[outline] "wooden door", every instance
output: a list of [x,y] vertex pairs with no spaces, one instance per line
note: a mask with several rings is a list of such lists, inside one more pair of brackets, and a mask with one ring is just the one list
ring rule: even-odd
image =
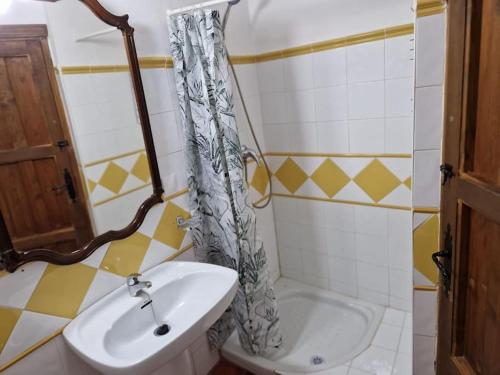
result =
[[455,175],[444,186],[442,192],[442,249],[446,251],[441,258],[445,273],[450,274],[448,291],[443,273],[440,289],[437,366],[437,375],[475,374],[500,375],[500,0],[453,0],[448,2],[448,42],[444,148],[444,162],[451,166]]
[[14,247],[19,250],[42,248],[54,249],[60,252],[71,252],[91,239],[93,235],[69,133],[66,124],[47,42],[47,28],[43,25],[27,25],[23,26],[0,26],[0,208]]

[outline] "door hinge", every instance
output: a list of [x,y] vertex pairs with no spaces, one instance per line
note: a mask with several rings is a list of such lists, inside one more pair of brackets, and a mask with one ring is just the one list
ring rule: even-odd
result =
[[[432,260],[436,265],[440,273],[446,293],[450,290],[451,285],[452,273],[452,261],[451,263],[452,258],[453,238],[451,234],[451,227],[448,223],[444,236],[444,246],[443,250],[437,252],[432,254]],[[443,258],[442,262],[439,258]]]
[[455,176],[455,174],[453,171],[453,166],[449,164],[445,163],[440,166],[440,170],[443,176],[442,183],[441,185],[444,186],[449,180]]
[[69,146],[69,141],[64,139],[62,140],[60,140],[56,142],[57,147],[61,148],[61,149],[65,147]]

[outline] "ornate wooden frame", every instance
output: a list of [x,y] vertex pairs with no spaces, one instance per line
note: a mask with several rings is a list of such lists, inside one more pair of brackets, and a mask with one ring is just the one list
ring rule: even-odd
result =
[[[107,10],[96,0],[79,0],[90,9],[95,16],[107,24],[121,30],[124,39],[135,96],[144,140],[146,153],[148,158],[153,190],[153,194],[142,203],[131,223],[121,230],[111,230],[96,237],[82,247],[71,252],[62,254],[50,249],[17,250],[13,247],[0,214],[0,269],[5,268],[8,272],[13,272],[20,266],[31,261],[44,261],[61,265],[77,263],[91,255],[99,247],[111,241],[123,239],[134,233],[143,222],[149,209],[155,205],[162,202],[162,195],[164,191],[162,186],[149,117],[134,39],[134,30],[128,23],[129,15],[116,16]],[[41,0],[45,1],[55,1],[53,0]]]

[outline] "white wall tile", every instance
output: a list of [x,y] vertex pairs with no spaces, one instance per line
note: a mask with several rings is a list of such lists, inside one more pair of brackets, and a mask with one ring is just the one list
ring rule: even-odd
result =
[[[435,373],[434,363],[435,359],[436,341],[435,337],[433,337],[414,335],[413,364],[413,374],[434,375]],[[428,18],[427,16],[422,18]]]
[[287,119],[286,106],[286,99],[284,93],[264,93],[261,98],[262,108],[262,119],[264,124],[268,124],[285,123]]
[[403,78],[387,80],[385,82],[385,113],[386,117],[399,117],[412,116],[413,112],[413,79],[409,77],[407,78]]
[[396,117],[394,118],[385,118],[385,130],[384,134],[385,138],[385,153],[412,153],[413,145],[413,117]]
[[169,79],[166,71],[162,69],[147,69],[141,71],[141,76],[143,81],[145,94],[149,113],[150,115],[162,112],[174,110],[177,103],[173,101],[171,93],[171,88],[169,85]]
[[283,92],[285,87],[284,78],[284,71],[283,60],[279,59],[281,60],[276,60],[260,63],[257,66],[259,89],[261,93],[279,92]]
[[312,275],[318,277],[325,278],[329,279],[329,270],[328,255],[314,252],[306,252],[302,251],[303,270],[304,274]]
[[444,12],[440,14],[417,18],[416,25],[416,86],[420,87],[432,85],[438,85],[443,83],[444,71],[445,47],[445,34],[446,16]]
[[264,131],[266,143],[267,150],[274,151],[291,151],[291,142],[289,129],[289,125],[285,124],[273,124],[264,126]]
[[385,149],[385,123],[383,118],[378,119],[354,120],[349,120],[349,151],[352,153],[383,153]]
[[329,254],[335,256],[350,259],[356,259],[355,242],[355,234],[352,232],[347,232],[339,230],[331,229],[327,229],[327,241],[326,246]]
[[0,306],[9,307],[23,309],[26,305],[45,270],[48,264],[44,262],[33,262],[22,266],[17,272],[6,274],[1,278],[0,287]]
[[333,87],[315,89],[314,95],[316,118],[317,121],[322,121],[343,120],[347,119],[347,87],[342,85]]
[[414,55],[412,50],[414,45],[413,40],[415,35],[407,35],[393,38],[389,38],[385,40],[385,78],[388,79],[394,78],[409,77],[413,75],[413,65]]
[[346,204],[334,203],[330,203],[325,205],[325,222],[327,227],[330,228],[345,231],[349,231],[353,232],[355,229],[355,206]]
[[437,292],[429,291],[414,291],[414,307],[416,312],[413,316],[413,328],[415,335],[436,336],[437,322],[437,311],[438,307]]
[[[234,65],[234,66],[243,97],[246,99],[250,96],[254,96],[259,94],[260,90],[258,78],[257,66],[254,64],[242,64],[238,65]],[[238,93],[238,91],[235,84],[233,82],[233,93],[235,97]]]
[[292,150],[298,152],[316,152],[317,148],[317,144],[316,125],[312,122],[307,123],[297,123],[289,124],[288,127],[290,132],[289,137],[290,143],[290,147],[288,151]]
[[294,91],[285,93],[286,117],[286,122],[311,122],[315,121],[315,115],[314,90],[304,90],[302,91]]
[[175,112],[165,112],[156,114],[150,116],[151,126],[155,146],[155,150],[158,156],[163,156],[171,153],[180,151],[182,149],[184,141],[182,131],[176,118]]
[[387,295],[389,294],[389,282],[388,267],[362,262],[357,262],[358,286],[365,289],[382,294]]
[[313,65],[314,87],[318,88],[321,87],[327,87],[341,85],[345,85],[347,81],[346,58],[346,53],[345,48],[337,48],[312,54],[313,61]]
[[388,220],[388,209],[384,208],[373,207],[363,206],[355,206],[355,229],[357,233],[367,234],[382,235],[386,235],[388,232],[387,228]]
[[351,259],[342,258],[342,257],[331,256],[328,257],[329,269],[329,273],[330,279],[334,282],[336,281],[353,286],[357,286],[357,268],[356,261]]
[[390,268],[410,272],[412,269],[412,215],[410,211],[388,210],[388,241],[389,263]]
[[295,90],[310,89],[314,87],[313,78],[313,69],[312,54],[307,54],[305,55],[301,55],[284,59],[284,70],[285,90]]
[[349,136],[348,125],[346,121],[333,121],[331,122],[320,122],[316,123],[317,137],[317,152],[334,153],[347,153],[349,150]]
[[414,168],[413,191],[413,205],[417,207],[439,207],[440,201],[440,181],[441,177],[439,167],[440,167],[441,153],[439,150],[433,150],[431,151],[416,151],[414,154]]
[[384,117],[384,81],[377,81],[375,82],[367,82],[350,84],[348,90],[348,97],[349,119],[359,119],[380,118]]
[[415,96],[415,130],[414,141],[416,150],[441,149],[443,121],[443,89],[441,85],[433,86],[417,88]]
[[355,239],[356,257],[358,261],[360,261],[375,264],[381,266],[388,266],[388,256],[387,235],[379,235],[361,234],[357,233]]
[[380,41],[377,41],[359,44],[347,47],[347,70],[348,82],[355,82],[374,81],[384,79],[384,40]]
[[400,298],[410,298],[412,291],[412,274],[410,270],[406,271],[395,269],[390,269],[389,274],[390,296],[394,296]]

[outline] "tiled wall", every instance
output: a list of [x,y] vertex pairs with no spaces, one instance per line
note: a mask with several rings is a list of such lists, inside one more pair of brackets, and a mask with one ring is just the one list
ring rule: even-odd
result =
[[[70,352],[58,335],[66,324],[82,310],[122,284],[129,273],[146,270],[159,263],[182,254],[179,259],[194,260],[189,235],[177,229],[175,219],[177,215],[188,216],[185,170],[182,146],[183,140],[176,102],[172,70],[164,68],[142,69],[142,74],[166,202],[152,208],[138,231],[127,239],[107,244],[100,248],[90,257],[80,263],[68,266],[55,266],[42,262],[30,263],[12,274],[0,273],[0,369],[48,340],[47,344],[7,370],[12,374],[25,373],[26,369],[38,368],[51,358],[46,374],[59,366],[68,374],[79,372],[88,374],[89,369]],[[97,183],[88,185],[89,190],[94,192],[101,187],[121,193],[131,175],[140,180],[147,177],[140,168],[142,151],[103,162],[87,164],[87,178]],[[279,265],[272,205],[257,212],[259,232],[264,241],[272,280],[279,278]],[[257,85],[253,89],[249,86],[257,83],[257,72],[254,65],[238,65],[236,67],[257,133],[262,138],[262,124]],[[218,358],[218,354],[208,350],[205,340],[201,338],[190,348],[197,375],[204,375]],[[69,78],[70,95],[84,96],[85,81],[98,82],[100,77],[113,80],[113,75],[121,72],[61,75],[62,79]],[[149,189],[140,189],[102,204],[96,199],[96,210],[105,209],[116,203],[123,208],[125,204],[136,209],[145,198],[139,195]],[[235,110],[243,141],[252,147],[240,103],[237,98]],[[118,184],[116,178],[106,179],[105,175],[110,165],[123,169],[127,175],[120,170],[118,174],[122,176]],[[176,365],[181,373],[188,366],[181,358]],[[253,198],[257,199],[261,196],[252,189]],[[103,145],[96,152],[108,152]],[[138,195],[137,204],[132,198]],[[52,354],[45,358],[41,353]],[[95,141],[100,137],[94,133]],[[50,340],[55,334],[57,339]],[[95,110],[94,106],[86,110]]]
[[434,364],[436,347],[437,295],[438,272],[431,259],[431,254],[439,250],[439,237],[440,173],[443,114],[443,93],[446,26],[446,17],[444,5],[439,2],[419,1],[417,9],[416,38],[416,73],[414,151],[413,226],[414,291],[413,300],[414,307],[413,322],[414,336],[413,340],[414,350],[414,373],[425,375],[434,374]]
[[[268,158],[273,174],[273,200],[282,275],[388,306],[411,311],[411,196],[413,108],[413,27],[406,27],[404,32],[393,35],[386,30],[378,30],[372,38],[351,42],[347,36],[344,43],[315,52],[297,49],[297,55],[259,63],[257,67],[261,92],[262,113]],[[263,179],[255,178],[256,191]]]
[[414,374],[430,375],[435,373],[434,366],[436,343],[437,307],[437,294],[438,272],[431,259],[431,255],[438,250],[439,243],[440,171],[442,134],[444,66],[446,27],[446,17],[444,5],[439,2],[419,1],[417,5],[416,42],[416,71],[414,153],[413,224],[414,294],[413,298],[414,310]]

